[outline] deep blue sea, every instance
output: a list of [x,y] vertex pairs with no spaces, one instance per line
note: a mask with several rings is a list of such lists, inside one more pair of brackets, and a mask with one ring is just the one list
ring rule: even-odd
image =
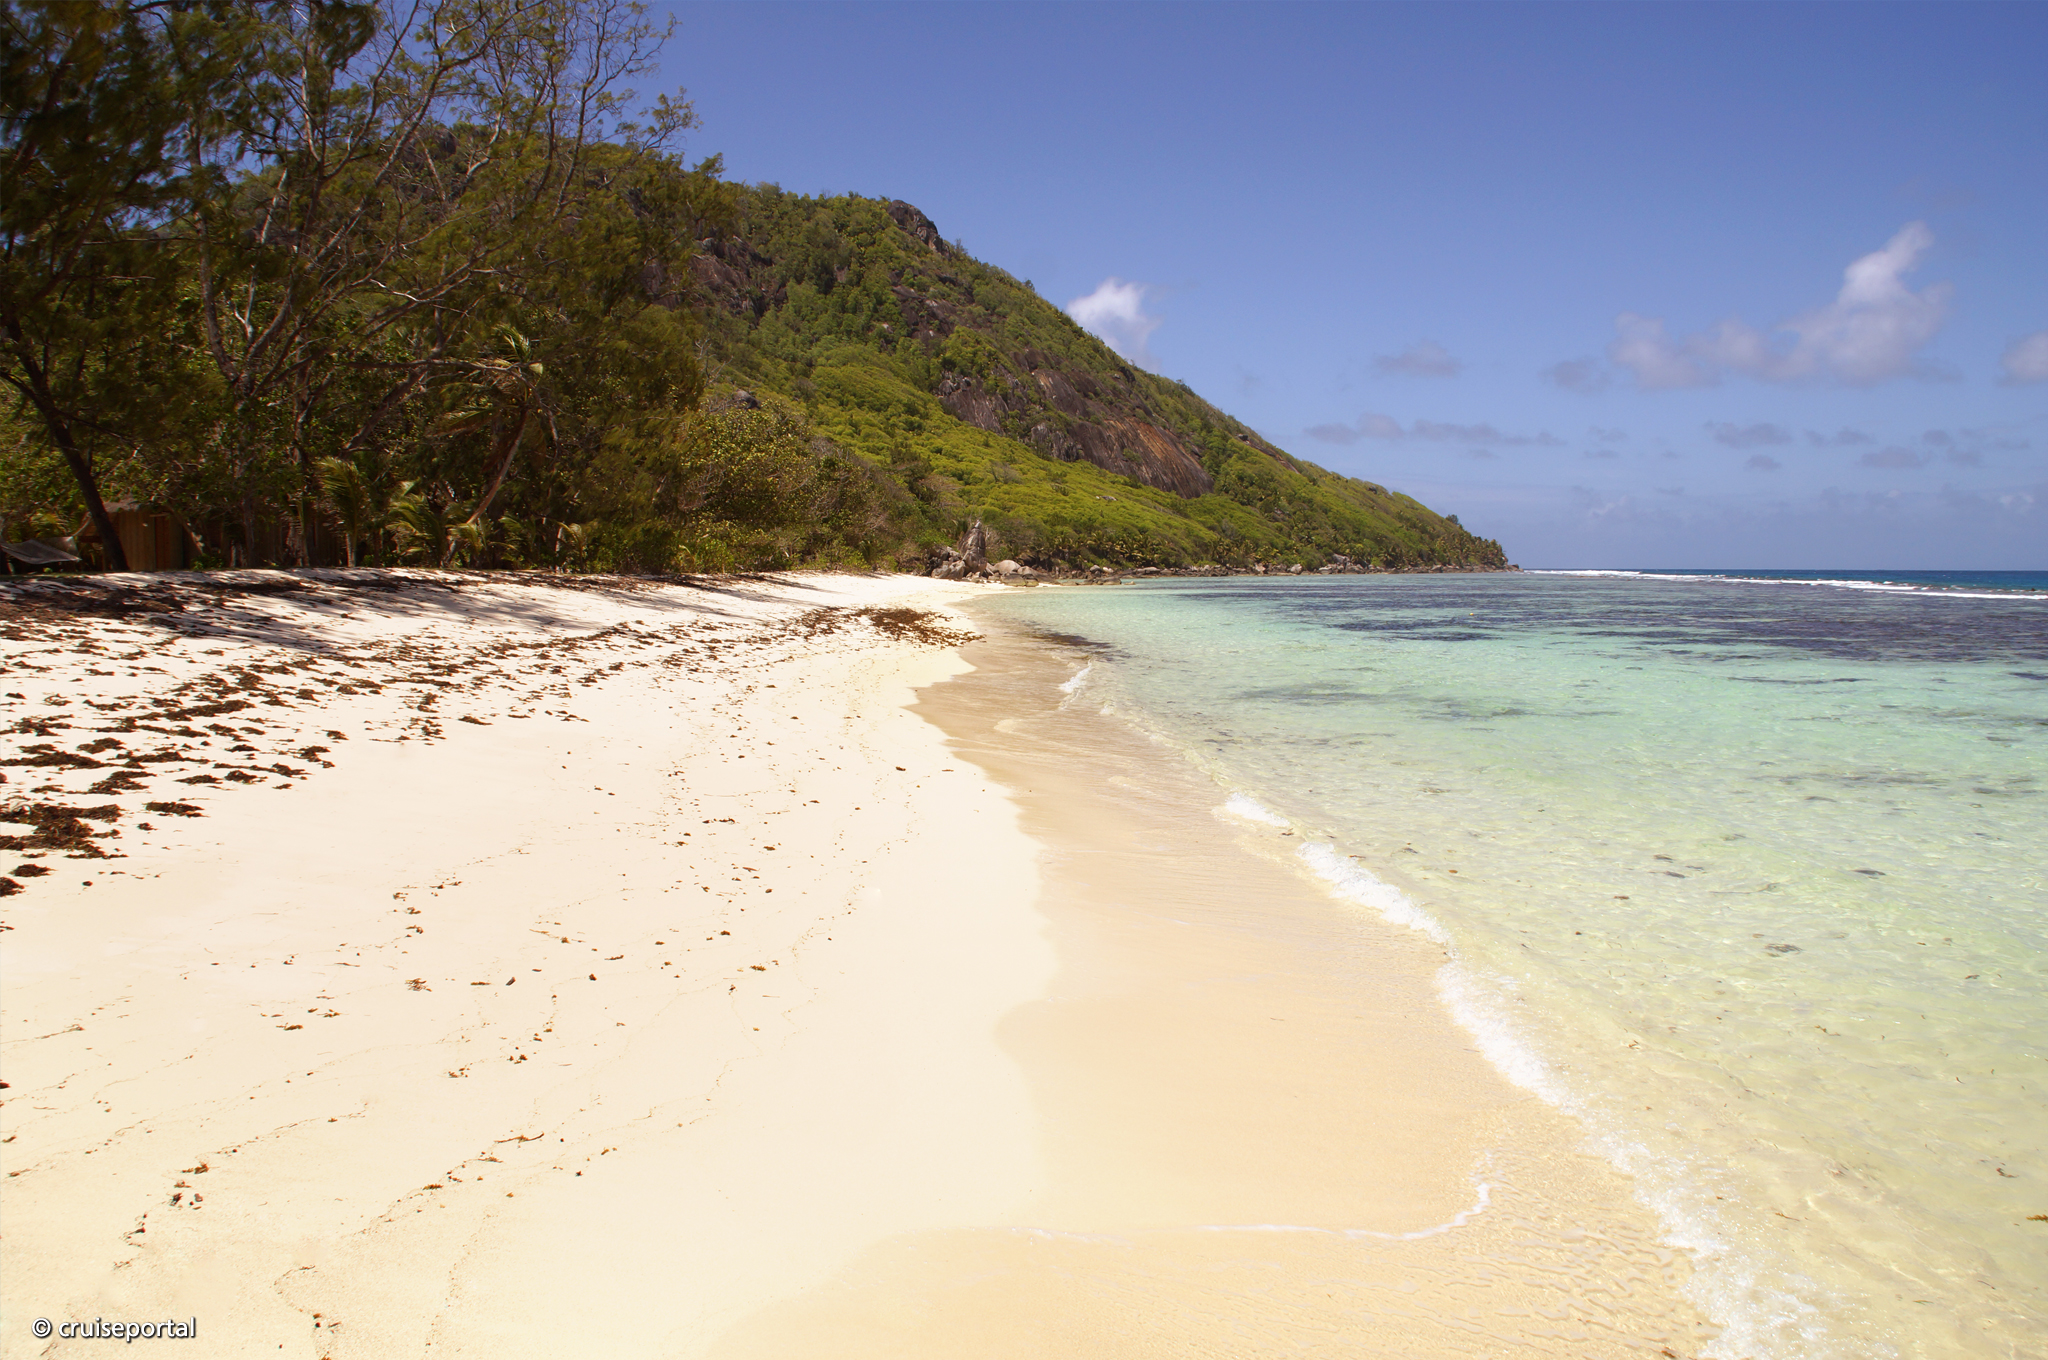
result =
[[1442,999],[1508,1077],[1574,1114],[1695,1262],[1695,1300],[1725,1330],[1712,1355],[1798,1360],[2048,1355],[2048,1200],[2048,573],[1700,572],[1213,578],[1006,592],[989,606],[1030,627],[1080,642],[1074,701],[1097,703],[1207,770],[1226,808],[1298,830],[1301,869],[1324,883],[1332,912],[1374,910],[1447,943]]
[[1713,569],[1664,569],[1621,571],[1593,570],[1537,573],[1544,574],[1655,576],[1678,579],[1777,582],[1848,588],[1903,589],[1938,591],[2025,591],[2048,592],[2048,571],[1885,571]]

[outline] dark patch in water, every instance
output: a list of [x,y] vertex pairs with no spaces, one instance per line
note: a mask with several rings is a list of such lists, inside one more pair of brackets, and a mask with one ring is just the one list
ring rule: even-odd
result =
[[1116,646],[1080,635],[1027,625],[1024,631],[1037,639],[1103,656],[1116,656],[1122,654]]
[[[1852,661],[2048,662],[2048,609],[2032,598],[1961,598],[1929,592],[1737,589],[1724,584],[1632,579],[1552,578],[1505,574],[1481,576],[1351,576],[1330,578],[1322,589],[1252,588],[1228,597],[1241,605],[1343,630],[1419,640],[1470,640],[1545,633],[1602,638],[1664,649],[1698,649],[1721,659],[1792,652]],[[2048,677],[2029,668],[2014,674],[2036,680]]]
[[1806,781],[1818,781],[1853,787],[1870,785],[1932,787],[1942,785],[1945,781],[1938,777],[1926,774],[1908,773],[1839,774],[1813,772],[1750,776],[1756,780],[1790,785]]
[[1384,696],[1348,691],[1319,690],[1304,688],[1284,687],[1241,691],[1240,698],[1274,703],[1307,704],[1354,703],[1382,700]]

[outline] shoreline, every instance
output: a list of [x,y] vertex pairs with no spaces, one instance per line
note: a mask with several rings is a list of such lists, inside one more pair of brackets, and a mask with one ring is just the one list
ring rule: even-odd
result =
[[[962,654],[954,606],[977,588],[913,577],[797,576],[666,583],[337,572],[237,573],[131,591],[98,615],[6,613],[15,740],[4,790],[75,814],[6,826],[46,868],[4,901],[5,1205],[6,1317],[197,1317],[214,1355],[774,1355],[951,1354],[1464,1354],[1482,1336],[1529,1355],[1694,1353],[1708,1334],[1676,1297],[1686,1267],[1563,1118],[1492,1073],[1430,989],[1433,946],[1318,892],[1272,830],[1217,818],[1192,771],[1057,689],[1077,668],[1057,645],[991,627]],[[71,1354],[9,1324],[0,1354]]]
[[1031,1086],[1047,1162],[1046,1185],[1003,1219],[879,1242],[828,1284],[757,1314],[713,1351],[732,1360],[918,1355],[1163,1357],[1213,1353],[1353,1356],[1697,1354],[1714,1332],[1680,1295],[1690,1269],[1619,1173],[1586,1149],[1579,1124],[1501,1078],[1452,1018],[1435,985],[1442,947],[1336,898],[1304,872],[1286,835],[1224,812],[1225,792],[1191,766],[1088,701],[1085,652],[969,610],[985,637],[962,650],[975,669],[921,690],[916,709],[1017,800],[1023,829],[1043,847],[1041,911],[1061,964],[1047,994],[1010,1012],[999,1033]]

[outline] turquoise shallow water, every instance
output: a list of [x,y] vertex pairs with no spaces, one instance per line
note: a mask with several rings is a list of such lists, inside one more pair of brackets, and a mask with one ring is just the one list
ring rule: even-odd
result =
[[1687,579],[1507,575],[1207,580],[1012,592],[988,608],[1075,647],[1073,701],[1101,704],[1208,769],[1237,815],[1283,820],[1303,833],[1302,865],[1329,888],[1333,910],[1376,909],[1449,943],[1443,998],[1508,1076],[1577,1114],[1697,1263],[1696,1300],[1726,1330],[1713,1355],[1767,1357],[2048,1356],[2048,1220],[2048,1072],[2048,596]]

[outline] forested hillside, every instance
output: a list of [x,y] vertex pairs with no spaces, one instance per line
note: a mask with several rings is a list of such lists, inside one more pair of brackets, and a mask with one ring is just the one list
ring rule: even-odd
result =
[[854,563],[915,568],[981,518],[998,553],[1038,565],[1308,562],[1338,553],[1383,566],[1504,565],[1501,549],[1407,498],[1292,458],[1178,383],[1128,365],[1022,282],[959,251],[911,204],[858,197],[816,199],[725,181],[717,158],[687,166],[673,150],[692,120],[687,103],[630,98],[665,35],[617,0],[364,3],[51,6],[5,2],[5,160],[0,187],[0,376],[12,398],[0,414],[0,528],[8,540],[86,530],[107,566],[123,566],[118,517],[148,513],[190,564],[403,561],[655,572]]

